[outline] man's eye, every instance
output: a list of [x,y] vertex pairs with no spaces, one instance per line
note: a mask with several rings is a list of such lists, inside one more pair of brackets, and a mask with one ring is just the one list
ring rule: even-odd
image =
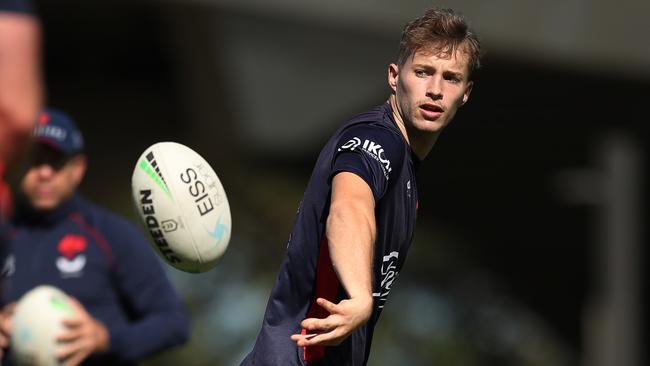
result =
[[426,76],[426,72],[423,70],[415,70],[415,75],[419,77],[423,77]]
[[458,76],[452,75],[448,75],[450,76],[446,76],[445,79],[446,80],[452,83],[456,83],[460,82],[460,78]]

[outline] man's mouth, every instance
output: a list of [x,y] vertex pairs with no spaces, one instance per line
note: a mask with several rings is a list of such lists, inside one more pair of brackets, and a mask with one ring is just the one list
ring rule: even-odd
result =
[[442,113],[444,111],[443,108],[435,104],[433,104],[427,103],[422,105],[419,107],[427,111]]
[[437,119],[443,114],[444,110],[443,108],[435,104],[430,103],[427,103],[420,105],[420,110],[423,117],[428,120],[435,120]]

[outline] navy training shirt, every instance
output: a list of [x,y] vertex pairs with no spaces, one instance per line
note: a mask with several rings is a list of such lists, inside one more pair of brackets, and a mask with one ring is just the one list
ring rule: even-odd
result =
[[28,291],[39,285],[45,284],[53,286],[78,299],[90,314],[102,322],[108,329],[110,339],[109,352],[88,358],[82,365],[134,365],[137,360],[167,348],[184,343],[189,335],[189,322],[184,307],[162,268],[160,261],[146,240],[142,232],[134,224],[79,197],[75,196],[48,214],[39,214],[19,206],[13,223],[8,257],[5,262],[5,285],[2,295],[3,304],[16,301]]
[[[404,262],[413,237],[418,202],[415,175],[419,162],[394,121],[391,106],[387,103],[351,119],[335,132],[321,152],[316,164],[300,205],[284,259],[268,302],[261,329],[253,349],[241,365],[267,365],[271,366],[312,365],[361,366],[367,364],[374,329],[394,282]],[[373,312],[368,322],[354,332],[339,346],[298,348],[289,336],[301,333],[300,321],[311,317],[324,318],[330,315],[315,303],[316,298],[322,297],[336,303],[348,297],[330,262],[325,226],[329,211],[332,177],[342,171],[355,173],[371,187],[375,200],[376,238],[373,263]]]

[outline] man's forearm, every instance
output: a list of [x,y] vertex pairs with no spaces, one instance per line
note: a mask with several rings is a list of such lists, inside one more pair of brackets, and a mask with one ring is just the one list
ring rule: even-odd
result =
[[343,207],[331,210],[327,223],[327,234],[329,245],[329,250],[332,263],[338,277],[351,298],[371,296],[372,291],[371,284],[371,263],[374,239],[373,231],[374,225],[365,218],[360,216],[358,211],[351,207]]
[[[326,233],[329,244],[330,257],[334,268],[340,281],[351,298],[362,298],[371,301],[372,295],[372,274],[371,270],[376,229],[374,214],[374,202],[372,198],[372,194],[367,186],[359,177],[349,174],[344,177],[336,176],[333,189],[333,197],[326,225]],[[350,184],[365,185],[355,191],[353,190],[349,193],[341,194],[340,188]]]

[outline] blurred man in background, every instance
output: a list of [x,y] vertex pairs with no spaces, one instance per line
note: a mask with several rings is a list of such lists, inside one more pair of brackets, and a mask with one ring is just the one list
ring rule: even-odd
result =
[[[48,284],[58,288],[76,299],[76,316],[64,322],[66,330],[58,339],[61,343],[59,356],[66,366],[73,366],[85,361],[83,365],[129,365],[146,356],[185,342],[188,337],[188,320],[183,306],[162,268],[160,262],[139,229],[129,222],[86,201],[75,193],[86,172],[86,158],[83,152],[83,138],[72,119],[67,114],[54,110],[48,110],[40,114],[34,133],[34,144],[28,159],[28,166],[20,184],[20,194],[12,227],[8,259],[5,265],[8,277],[2,296],[6,305],[2,317],[9,318],[14,303],[24,294],[38,285]],[[11,322],[2,322],[5,340],[11,333]]]
[[367,365],[374,328],[396,278],[402,268],[413,236],[418,200],[415,173],[421,160],[429,154],[442,130],[449,124],[458,109],[467,102],[472,88],[471,74],[479,65],[480,46],[476,35],[469,30],[463,18],[450,10],[429,10],[424,16],[409,23],[403,31],[397,63],[388,66],[388,84],[393,92],[386,103],[348,121],[332,137],[321,152],[301,203],[284,260],[268,303],[261,330],[254,348],[241,365]]

